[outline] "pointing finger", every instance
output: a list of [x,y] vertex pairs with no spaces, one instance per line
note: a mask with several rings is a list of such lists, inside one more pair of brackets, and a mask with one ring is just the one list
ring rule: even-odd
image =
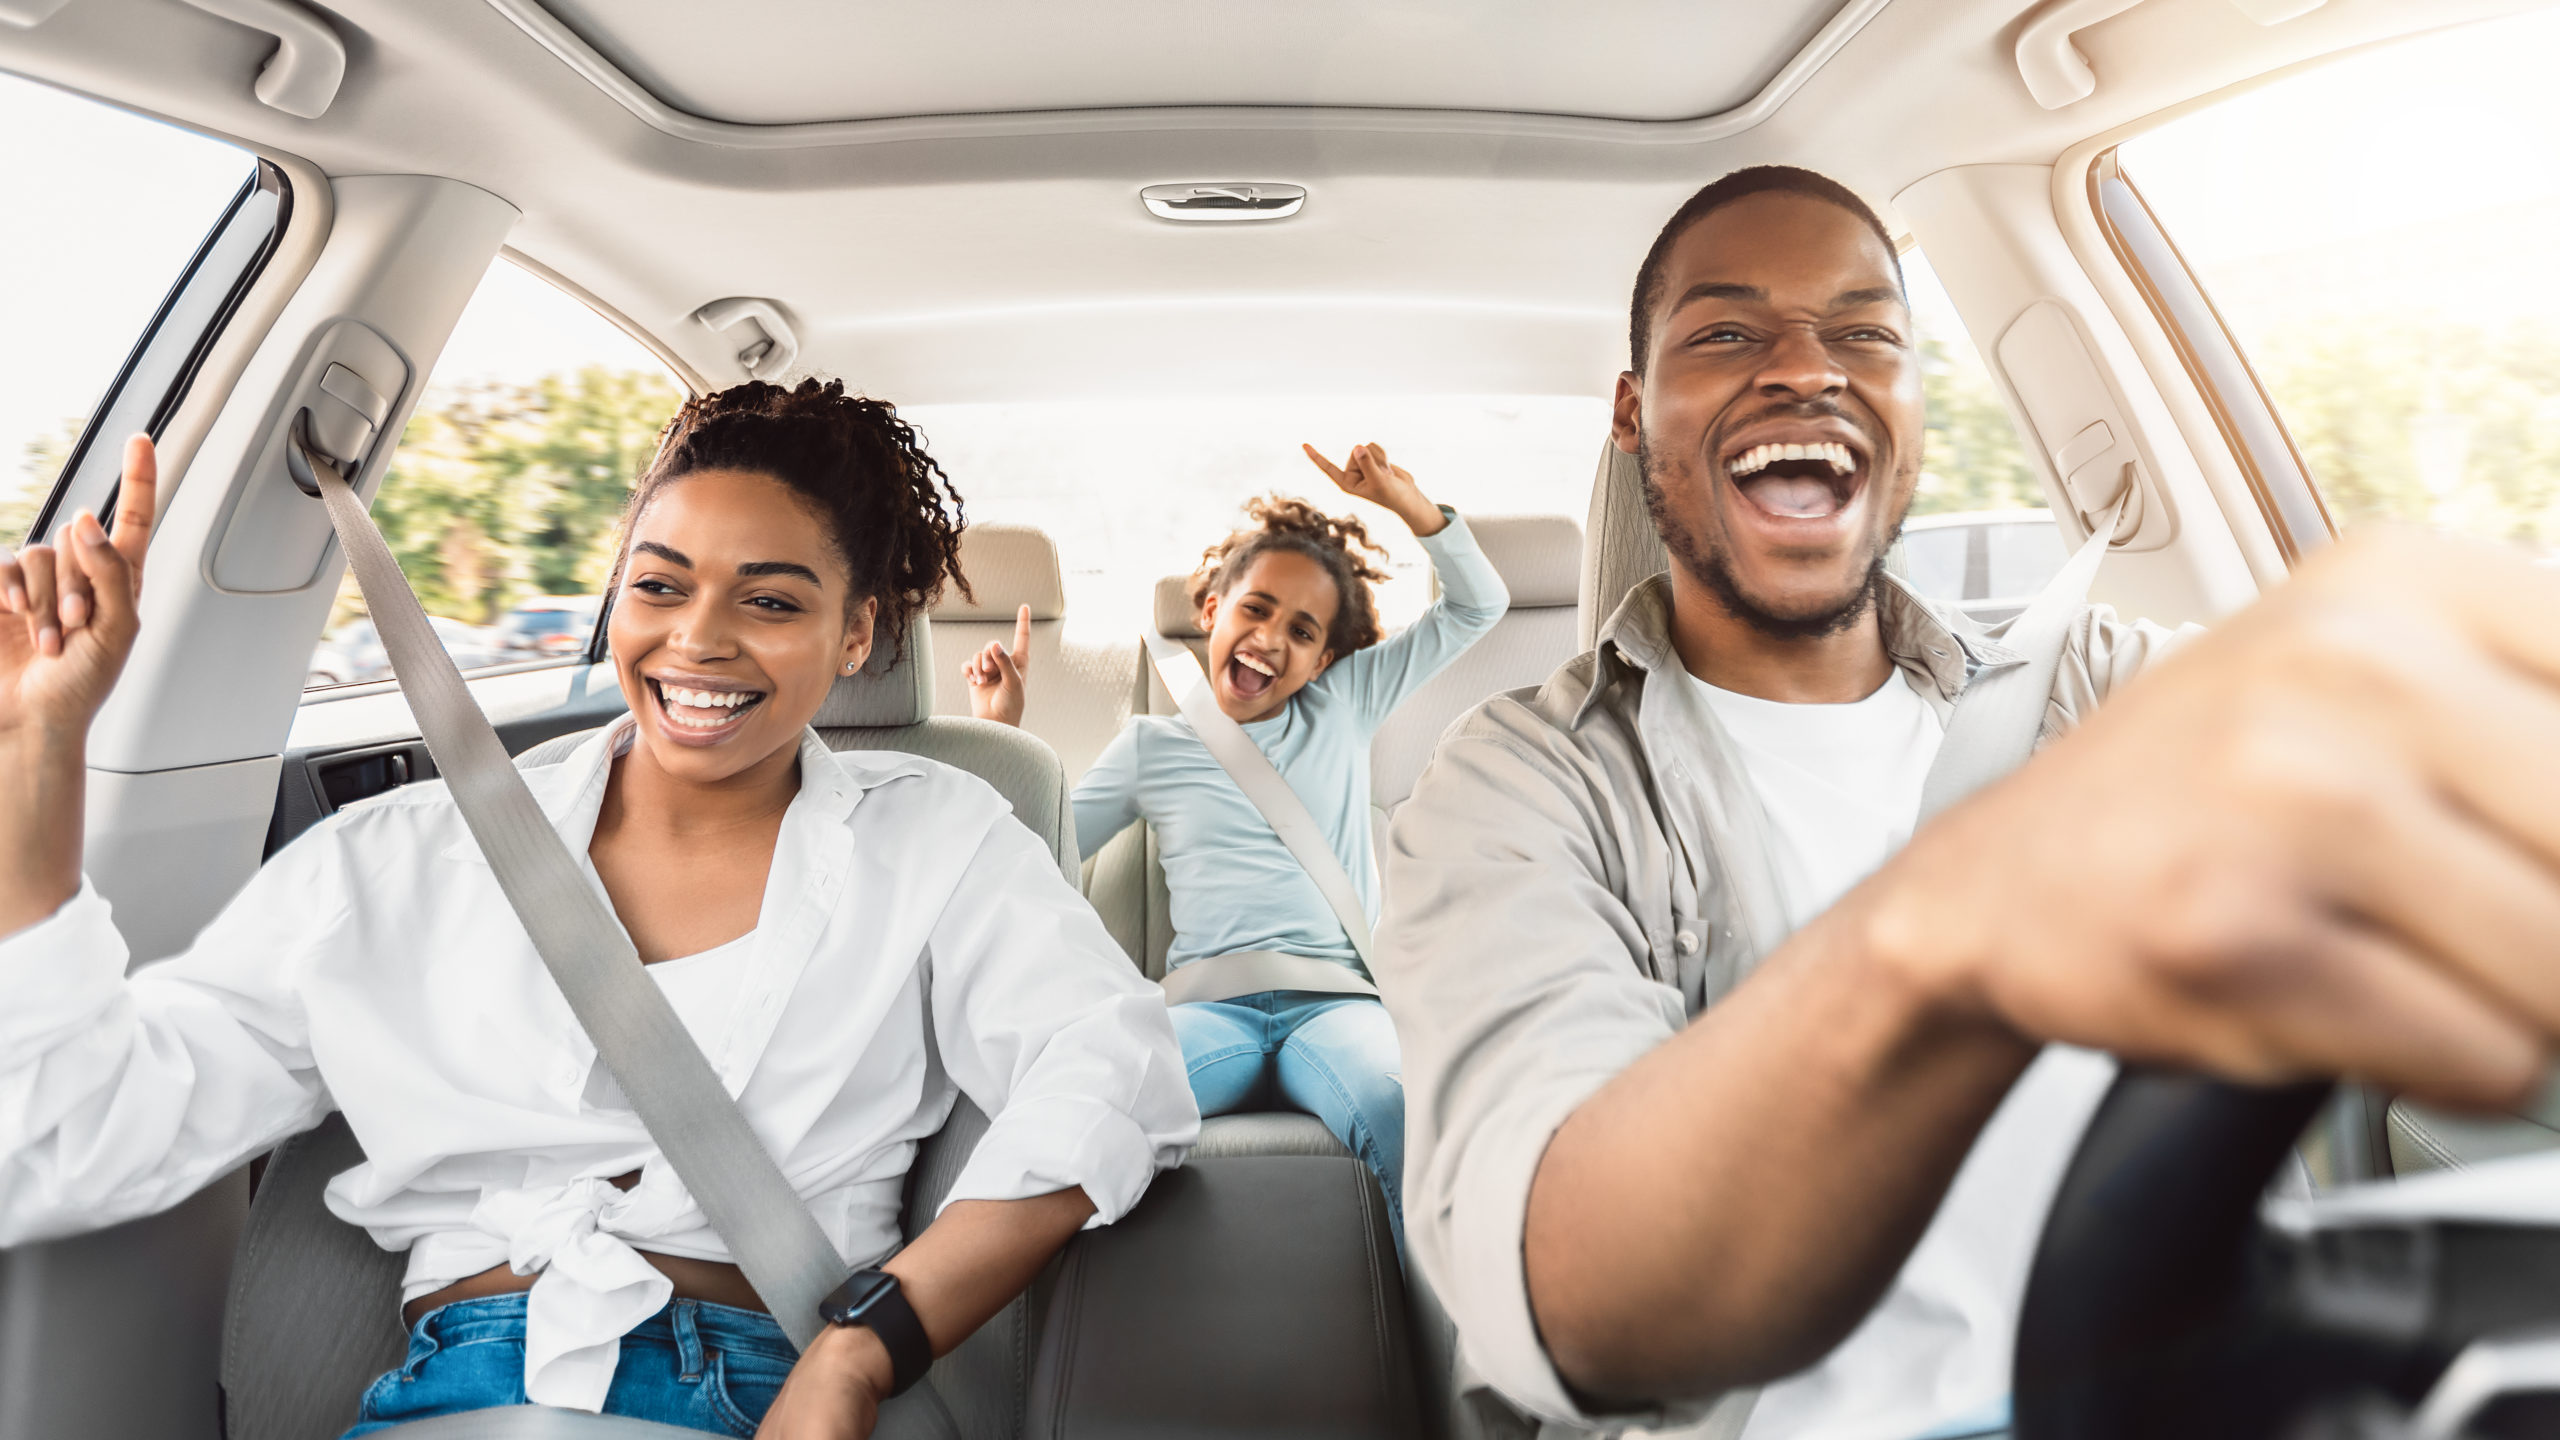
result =
[[1026,603],[1018,608],[1010,657],[1015,669],[1027,673],[1029,659],[1031,614],[1030,607]]
[[112,532],[113,545],[125,564],[132,569],[132,589],[138,594],[144,557],[156,518],[157,467],[155,446],[147,435],[137,434],[127,440]]
[[1302,444],[1302,449],[1309,459],[1335,483],[1340,486],[1345,480],[1345,471],[1334,464],[1310,444]]

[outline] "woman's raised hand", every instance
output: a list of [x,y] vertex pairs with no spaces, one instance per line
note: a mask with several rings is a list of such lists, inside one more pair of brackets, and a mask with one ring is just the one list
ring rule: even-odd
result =
[[90,722],[114,684],[138,632],[137,603],[156,500],[156,457],[149,438],[138,435],[128,440],[112,533],[85,511],[58,528],[56,545],[33,545],[0,560],[0,778],[0,936],[9,935],[52,914],[80,889],[86,738]]
[[1436,533],[1447,520],[1437,506],[1426,497],[1410,472],[1390,462],[1382,446],[1369,443],[1353,446],[1343,466],[1337,466],[1310,444],[1301,444],[1305,454],[1344,493],[1379,505],[1398,515],[1418,536]]
[[84,510],[58,529],[56,544],[27,546],[14,556],[0,557],[0,732],[77,742],[113,686],[138,632],[137,604],[156,503],[156,455],[150,438],[137,434],[127,441],[112,531]]
[[1030,607],[1023,605],[1018,610],[1012,647],[993,641],[963,664],[963,673],[968,686],[974,716],[1019,727],[1025,703],[1027,673],[1030,661]]

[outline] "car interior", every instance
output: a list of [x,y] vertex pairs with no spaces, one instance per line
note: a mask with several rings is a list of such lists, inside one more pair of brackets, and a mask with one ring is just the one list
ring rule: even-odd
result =
[[[817,722],[828,746],[914,752],[977,772],[1051,848],[1142,974],[1161,979],[1172,931],[1164,872],[1143,824],[1079,856],[1068,793],[1129,716],[1176,714],[1139,635],[1200,642],[1188,567],[1248,493],[1277,487],[1345,508],[1293,452],[1381,439],[1469,523],[1512,595],[1500,626],[1402,707],[1372,748],[1374,820],[1385,827],[1453,720],[1580,654],[1634,584],[1666,567],[1635,462],[1607,438],[1633,272],[1664,218],[1705,181],[1750,164],[1802,164],[1847,182],[1883,214],[1934,322],[1929,473],[1893,570],[1988,622],[2013,616],[2112,504],[2127,507],[2094,596],[2161,624],[2209,623],[2249,602],[2345,526],[2394,518],[2494,534],[2560,557],[2560,378],[2360,402],[2355,358],[2284,328],[2317,295],[2442,260],[2451,305],[2546,314],[2487,278],[2560,234],[2560,123],[2493,111],[2514,68],[2445,126],[2510,150],[2477,214],[2397,214],[2414,152],[2258,156],[2264,192],[2228,179],[2236,146],[2293,141],[2314,98],[2393,125],[2425,118],[2391,78],[2460,76],[2468,56],[2560,54],[2549,0],[1598,0],[1574,7],[1234,0],[690,6],[659,0],[0,0],[0,105],[2,153],[86,155],[78,125],[146,126],[220,153],[193,196],[142,173],[91,175],[124,204],[107,229],[168,231],[161,268],[116,262],[138,302],[90,311],[56,274],[0,275],[0,390],[40,370],[79,370],[75,416],[0,414],[0,441],[27,451],[27,494],[0,513],[30,541],[112,495],[119,437],[147,430],[162,453],[163,516],[139,645],[91,736],[87,868],[141,965],[179,950],[273,851],[335,810],[438,772],[383,662],[327,648],[351,617],[330,521],[287,477],[293,423],[305,413],[375,512],[516,763],[543,764],[622,711],[586,563],[674,400],[751,379],[830,375],[911,415],[971,503],[958,592],[916,626],[906,656],[841,681]],[[1220,1116],[1126,1222],[1080,1236],[1032,1289],[933,1371],[967,1437],[1529,1433],[1470,1385],[1448,1317],[1396,1254],[1375,1182],[1312,1116]],[[363,1384],[399,1359],[395,1258],[321,1208],[320,1188],[356,1154],[336,1121],[162,1214],[105,1232],[0,1251],[0,1440],[90,1436],[320,1440],[350,1425]],[[2283,1133],[2233,1150],[2236,1233],[2271,1173],[2302,1194],[2560,1146],[2560,1115],[2460,1118],[2347,1088],[2258,1121]],[[471,470],[459,457],[603,393],[587,352],[506,385],[439,367],[500,297],[533,291],[634,356],[611,443]],[[1029,609],[1032,683],[1022,730],[971,719],[961,666]],[[965,1105],[908,1178],[911,1235],[985,1123]],[[2353,234],[2232,239],[2250,205],[2312,225],[2318,201],[2378,217]],[[473,515],[566,554],[487,561],[442,499],[476,485]],[[508,646],[510,613],[575,614],[584,648]],[[38,237],[81,217],[27,188],[0,227]],[[1400,550],[1387,619],[1410,621],[1432,584]],[[547,365],[544,332],[497,330],[480,351]],[[642,1425],[569,1415],[552,1434],[650,1434]],[[1399,414],[1436,417],[1408,448]]]

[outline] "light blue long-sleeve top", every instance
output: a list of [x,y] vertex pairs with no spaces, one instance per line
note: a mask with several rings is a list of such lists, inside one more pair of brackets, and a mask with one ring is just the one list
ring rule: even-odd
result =
[[[1312,880],[1183,718],[1139,715],[1118,734],[1076,786],[1072,799],[1080,848],[1088,856],[1141,817],[1155,828],[1171,897],[1169,966],[1240,951],[1272,950],[1359,967],[1350,939]],[[1452,518],[1438,534],[1418,538],[1437,569],[1442,594],[1412,625],[1380,643],[1337,660],[1273,716],[1242,726],[1302,800],[1355,884],[1373,922],[1378,910],[1370,824],[1371,738],[1400,703],[1493,627],[1509,607],[1508,592],[1461,518]]]

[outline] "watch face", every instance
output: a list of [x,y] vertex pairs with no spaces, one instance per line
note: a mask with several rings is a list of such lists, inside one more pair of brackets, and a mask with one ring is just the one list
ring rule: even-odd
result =
[[865,1270],[850,1277],[840,1292],[843,1308],[849,1312],[860,1311],[881,1294],[895,1288],[897,1281],[885,1271]]
[[858,1317],[879,1297],[896,1289],[898,1283],[893,1275],[874,1269],[854,1273],[829,1298],[822,1310],[823,1317],[835,1324],[858,1323]]

